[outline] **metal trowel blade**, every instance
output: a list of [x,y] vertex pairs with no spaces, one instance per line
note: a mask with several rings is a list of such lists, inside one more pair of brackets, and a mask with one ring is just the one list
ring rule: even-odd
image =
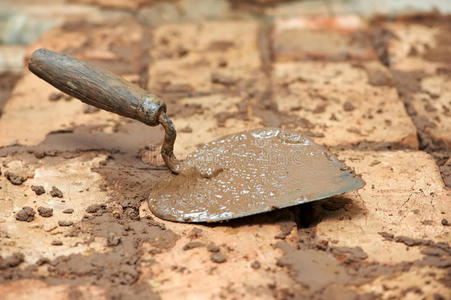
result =
[[256,214],[326,198],[364,187],[364,182],[356,174],[321,146],[299,133],[277,128],[263,128],[226,136],[204,145],[187,156],[183,163],[182,172],[178,175],[168,173],[162,177],[149,196],[149,207],[154,214],[162,219],[183,222],[217,222]]

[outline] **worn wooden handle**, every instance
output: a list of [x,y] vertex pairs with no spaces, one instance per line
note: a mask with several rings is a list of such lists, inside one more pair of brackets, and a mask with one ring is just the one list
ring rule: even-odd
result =
[[161,153],[166,164],[173,172],[178,173],[179,165],[173,153],[173,148],[176,136],[176,131],[174,125],[166,115],[166,105],[162,99],[130,83],[109,71],[73,57],[54,52],[46,49],[38,49],[32,55],[29,62],[30,71],[60,90],[90,105],[130,118],[138,120],[150,126],[155,126],[162,124],[166,132],[165,138]]

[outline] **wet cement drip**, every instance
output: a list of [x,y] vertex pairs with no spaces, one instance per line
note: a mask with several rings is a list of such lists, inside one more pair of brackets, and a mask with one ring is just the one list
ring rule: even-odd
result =
[[183,170],[180,175],[167,174],[156,184],[149,197],[150,208],[154,214],[164,219],[185,222],[204,222],[225,220],[273,210],[329,197],[359,188],[364,185],[363,181],[322,147],[298,133],[276,128],[264,128],[230,135],[208,143],[187,156],[183,164]]

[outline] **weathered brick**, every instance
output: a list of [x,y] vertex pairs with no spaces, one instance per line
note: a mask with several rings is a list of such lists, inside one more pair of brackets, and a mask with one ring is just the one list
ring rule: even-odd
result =
[[[20,16],[22,24],[16,23],[23,31],[19,34],[24,37],[24,41],[28,42],[41,33],[53,26],[57,27],[68,22],[75,23],[79,25],[89,22],[97,24],[102,24],[114,21],[125,20],[130,21],[130,12],[125,10],[106,10],[98,7],[87,5],[81,5],[72,1],[61,0],[49,1],[44,2],[40,1],[25,0],[23,1],[7,1],[2,7],[2,12],[7,18]],[[14,30],[8,29],[12,31],[8,34],[14,34]],[[29,30],[29,26],[34,28]]]
[[[421,260],[420,247],[407,250],[404,244],[386,241],[377,233],[385,231],[397,235],[445,241],[449,238],[449,232],[440,222],[443,217],[449,218],[451,211],[448,204],[449,197],[446,193],[436,166],[432,158],[423,152],[407,151],[377,152],[344,151],[337,155],[360,174],[366,182],[366,186],[360,190],[314,203],[314,210],[320,213],[319,217],[321,221],[316,226],[316,239],[329,241],[330,247],[361,247],[368,256],[368,262],[394,264],[406,261]],[[163,221],[166,227],[182,236],[170,253],[157,254],[156,262],[144,276],[162,284],[155,288],[163,298],[189,297],[195,293],[207,298],[211,295],[219,292],[216,285],[211,285],[211,289],[200,288],[217,281],[232,283],[237,293],[247,286],[252,286],[257,283],[262,284],[272,281],[283,287],[295,283],[276,267],[272,267],[277,258],[269,237],[277,232],[275,224],[251,224],[245,227],[223,226],[210,226],[196,225],[202,228],[202,236],[198,241],[205,243],[213,242],[221,246],[221,250],[227,249],[227,263],[216,267],[214,272],[206,274],[212,265],[206,248],[199,248],[189,253],[183,251],[183,247],[189,240],[190,225]],[[269,267],[273,271],[264,273],[258,271],[247,272],[250,268],[249,263],[258,257],[263,263],[262,272]],[[198,272],[184,272],[178,268],[171,269],[166,266],[175,265],[190,269],[196,269]],[[141,216],[151,215],[145,202],[141,207]],[[333,210],[322,208],[332,201],[336,201]],[[175,288],[190,283],[190,289]],[[296,231],[287,240],[296,240]],[[382,275],[377,281],[381,280],[385,282],[387,278]],[[261,215],[266,220],[273,217],[267,215]],[[431,291],[440,291],[443,289],[435,287]],[[372,286],[379,287],[379,283],[373,283],[368,289]],[[248,274],[245,276],[237,276],[237,274]],[[243,279],[237,283],[236,278]],[[399,279],[400,284],[404,285],[403,281]]]
[[[323,239],[337,240],[339,246],[360,246],[369,255],[370,260],[388,263],[396,263],[401,261],[421,259],[420,248],[408,248],[403,244],[385,241],[378,232],[386,232],[399,236],[403,235],[413,238],[432,239],[436,241],[449,241],[449,230],[440,223],[443,218],[450,218],[451,210],[449,204],[450,194],[446,191],[438,169],[432,157],[425,153],[412,151],[372,152],[347,151],[338,153],[338,157],[342,159],[360,175],[367,184],[361,189],[336,198],[344,204],[346,199],[352,200],[347,204],[342,206],[344,210],[326,211],[326,215],[317,227],[317,235]],[[316,202],[319,208],[323,203]]]
[[[0,227],[0,234],[9,238],[0,240],[0,256],[6,256],[19,250],[26,256],[26,263],[33,263],[44,256],[50,258],[59,255],[68,255],[74,253],[81,253],[89,248],[98,250],[103,249],[104,243],[98,241],[90,246],[76,243],[73,237],[64,234],[72,229],[65,227],[57,227],[60,220],[76,222],[82,219],[85,209],[92,204],[98,203],[99,199],[107,199],[107,193],[99,188],[102,177],[90,169],[98,166],[99,162],[105,159],[106,155],[102,155],[89,159],[80,157],[62,160],[58,163],[48,163],[44,164],[25,162],[21,160],[15,160],[11,161],[10,157],[0,158],[0,164],[7,164],[9,168],[16,170],[22,167],[27,167],[30,179],[19,186],[12,186],[4,176],[0,176]],[[54,209],[54,217],[44,218],[36,216],[32,223],[16,222],[13,215],[24,206],[29,206],[36,210],[43,205]],[[49,192],[53,185],[64,191],[64,200],[52,200],[48,194],[47,200],[36,201],[36,196],[31,190],[31,185],[42,185]],[[64,245],[56,249],[48,246],[56,236]],[[72,215],[63,214],[63,210],[69,208],[75,209]]]
[[439,68],[450,68],[449,60],[444,61],[434,53],[434,50],[442,46],[438,37],[442,34],[446,34],[446,27],[438,26],[429,26],[425,24],[401,22],[383,24],[384,26],[393,33],[393,38],[389,39],[387,44],[388,60],[390,68],[403,71],[415,71],[420,70],[427,74],[434,74]]
[[153,36],[153,44],[150,52],[152,63],[149,69],[149,89],[169,93],[215,92],[241,88],[247,89],[251,86],[257,86],[262,75],[260,55],[258,49],[258,23],[249,21],[234,21],[220,22],[213,21],[201,23],[169,24],[157,27]]
[[131,20],[126,22],[108,22],[101,24],[83,23],[69,24],[64,27],[55,28],[41,37],[39,40],[28,47],[27,56],[29,57],[33,51],[41,47],[71,55],[81,59],[87,60],[120,75],[139,74],[146,71],[148,60],[148,55],[147,51],[148,45],[147,35],[150,35],[147,29],[136,22]]
[[451,150],[451,79],[445,75],[432,75],[421,79],[421,91],[412,95],[411,103],[417,115],[420,116],[418,126],[422,126],[427,134],[431,136],[434,140],[442,142]]
[[[66,98],[56,89],[30,72],[25,72],[24,76],[16,85],[9,100],[3,109],[3,114],[0,120],[0,147],[17,143],[29,145],[40,143],[50,131],[66,129],[82,125],[111,125],[113,120],[118,120],[119,116],[103,111],[96,111],[93,117],[86,113],[86,105],[73,98]],[[42,47],[56,51],[66,53],[91,62],[123,76],[136,84],[140,83],[140,77],[142,71],[146,71],[148,62],[148,55],[144,41],[145,29],[134,21],[123,24],[105,24],[94,26],[90,24],[54,29],[43,36],[27,49],[27,57],[35,50]]]
[[11,97],[4,107],[2,116],[0,119],[0,146],[8,146],[16,143],[24,145],[34,145],[39,143],[45,139],[46,135],[52,131],[63,130],[77,126],[86,125],[112,124],[111,120],[117,120],[119,116],[103,111],[99,111],[95,113],[95,118],[90,114],[83,113],[84,108],[83,103],[72,98],[69,102],[62,98],[57,101],[50,101],[49,98],[53,93],[59,93],[59,91],[30,72],[27,72],[19,81],[13,91]]
[[[432,158],[423,152],[409,151],[372,152],[347,151],[338,153],[339,158],[355,169],[367,183],[361,190],[314,203],[314,212],[321,214],[315,225],[317,239],[329,242],[329,246],[361,247],[368,256],[368,263],[386,263],[390,266],[399,262],[423,259],[420,248],[384,240],[377,232],[448,242],[450,228],[441,224],[443,218],[450,220],[449,193],[445,191],[439,172]],[[167,110],[179,130],[175,151],[181,159],[199,144],[229,133],[259,127],[260,119],[253,114],[251,96],[244,93],[222,93],[242,88],[248,90],[262,86],[261,62],[257,49],[257,27],[254,23],[227,21],[193,28],[184,24],[158,27],[153,43],[166,36],[170,37],[167,45],[155,45],[150,52],[153,62],[149,84],[169,93],[191,86],[193,92],[218,93],[204,96],[194,95],[170,101]],[[281,232],[280,214],[288,213],[293,224],[295,209],[274,212],[213,226],[195,225],[203,230],[198,240],[204,244],[215,243],[227,258],[227,263],[213,265],[205,247],[183,251],[194,225],[157,221],[180,236],[174,247],[163,251],[145,242],[140,264],[140,282],[150,285],[163,299],[233,297],[237,298],[288,297],[305,288],[294,281],[292,271],[277,264],[283,252],[273,246]],[[312,124],[311,132],[325,135],[317,141],[330,145],[346,145],[363,141],[394,144],[416,148],[416,134],[393,87],[388,71],[375,62],[362,64],[306,62],[275,64],[273,94],[280,112],[271,112],[304,125]],[[77,225],[86,207],[110,196],[104,188],[115,190],[117,181],[105,183],[100,175],[92,170],[106,156],[88,152],[80,157],[66,159],[62,156],[28,163],[19,155],[0,158],[2,167],[23,163],[34,172],[21,186],[12,186],[0,175],[0,198],[5,200],[0,206],[0,236],[10,236],[0,240],[0,256],[19,249],[26,255],[25,265],[32,263],[44,253],[47,258],[78,253],[97,253],[105,251],[105,241],[93,236],[65,237],[65,228],[52,229],[58,218],[36,218],[32,224],[14,223],[12,210],[23,205],[39,206],[30,188],[32,184],[61,187],[75,210],[69,217]],[[27,73],[17,87],[0,121],[0,141],[6,145],[13,143],[36,144],[50,131],[82,125],[117,124],[110,113],[82,114],[78,101],[49,101],[48,96],[56,90]],[[133,38],[135,32],[122,29],[110,36],[106,27],[100,35],[90,33],[88,28],[73,35],[76,41],[62,41],[67,38],[65,31],[60,32],[64,37],[52,39],[42,45],[61,46],[61,50],[108,65],[124,59],[123,53],[132,53],[131,62],[138,59],[133,49],[146,46]],[[349,285],[357,292],[376,292],[388,297],[401,298],[412,282],[421,287],[426,298],[438,293],[446,295],[447,289],[440,283],[446,272],[433,267],[414,267],[408,271],[382,275],[366,285]],[[0,285],[0,294],[15,298],[32,294],[39,298],[70,298],[77,292],[83,298],[107,298],[105,288],[49,286],[41,282],[22,280]],[[449,92],[446,77],[435,75],[421,78],[421,91],[412,97],[429,97],[427,103],[421,98],[414,101],[419,114],[442,120]],[[118,172],[129,175],[133,183],[153,166],[144,167],[145,171],[136,174],[138,167],[122,168],[131,164],[141,144],[130,143],[124,152],[131,157],[119,161],[122,165]],[[340,55],[325,51],[323,57],[328,60],[353,57],[363,49],[348,49],[340,38],[354,34],[342,29],[334,31]],[[55,250],[45,246],[55,239],[56,233],[64,244]],[[298,243],[297,230],[293,229],[285,240],[293,245]],[[108,46],[120,39],[124,34],[124,52]],[[140,209],[140,217],[151,215],[144,200]],[[61,215],[65,203],[54,203],[56,216]],[[125,70],[122,74],[137,75],[133,64]],[[159,32],[162,28],[173,28],[179,35],[173,38],[170,31]],[[155,183],[159,175],[149,175],[149,188]],[[333,283],[322,296],[335,295]],[[262,268],[252,270],[251,263],[257,259]],[[210,49],[211,44],[226,46],[226,50]],[[118,200],[114,197],[111,204],[123,212]],[[307,28],[307,32],[327,30],[323,28]],[[229,84],[235,75],[239,82],[235,85]],[[158,76],[163,74],[163,84],[159,87]],[[178,45],[190,45],[190,49],[179,49]],[[228,29],[230,23],[245,25],[233,27]],[[429,106],[437,107],[437,117]],[[174,79],[175,85],[164,83]],[[117,138],[133,133],[125,132]],[[84,243],[88,237],[92,242]]]
[[390,40],[387,47],[390,66],[397,74],[397,86],[403,99],[412,109],[411,113],[416,126],[435,141],[444,144],[451,149],[451,81],[447,72],[451,71],[450,44],[448,40],[450,26],[449,21],[438,18],[433,21],[433,25],[427,24],[404,22],[398,22],[386,25],[397,37]]
[[396,90],[393,86],[389,72],[381,65],[375,62],[358,65],[346,63],[303,62],[301,63],[279,63],[274,65],[274,95],[279,111],[298,118],[299,124],[308,123],[304,127],[318,135],[323,136],[316,138],[318,142],[328,145],[347,145],[365,141],[375,143],[399,144],[412,148],[417,148],[416,130],[406,112],[402,102],[398,98]]
[[[257,298],[270,292],[268,285],[275,284],[282,289],[286,289],[296,284],[283,269],[275,266],[281,254],[280,249],[275,249],[273,245],[275,241],[274,236],[281,233],[277,218],[286,217],[284,220],[294,222],[294,215],[290,213],[285,215],[262,215],[252,218],[253,221],[243,226],[236,227],[227,225],[207,226],[198,224],[194,226],[202,229],[202,237],[196,240],[205,244],[213,243],[219,246],[220,252],[227,256],[227,263],[217,264],[212,262],[207,247],[197,248],[190,251],[184,251],[183,247],[190,241],[189,234],[194,225],[162,221],[167,228],[182,236],[169,252],[152,255],[147,250],[142,258],[155,260],[155,264],[144,268],[143,280],[151,280],[158,283],[154,290],[164,299],[194,298],[209,299],[221,293],[224,285],[233,285],[233,290],[230,295],[246,295]],[[141,217],[152,214],[148,211],[147,203],[143,203],[140,213]],[[259,260],[262,265],[259,270],[252,269],[250,265],[253,260]],[[296,229],[285,240],[292,242],[296,240]],[[197,270],[192,272],[187,270]]]
[[356,16],[342,16],[340,17],[322,17],[284,18],[276,19],[272,36],[274,57],[276,61],[284,61],[316,59],[333,61],[352,60],[369,60],[377,58],[373,50],[368,35],[364,33],[365,27],[361,19]]

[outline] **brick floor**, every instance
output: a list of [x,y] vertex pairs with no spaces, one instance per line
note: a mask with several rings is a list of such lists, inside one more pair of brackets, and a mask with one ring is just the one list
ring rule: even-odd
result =
[[422,79],[421,84],[422,91],[414,95],[412,104],[419,116],[423,117],[425,120],[429,120],[430,124],[425,127],[425,131],[436,140],[442,141],[447,145],[448,149],[451,149],[451,137],[449,133],[451,132],[451,80],[449,77],[441,75],[437,75]]
[[421,56],[427,52],[427,50],[436,46],[435,36],[440,32],[440,28],[427,26],[420,24],[408,24],[394,23],[392,24],[387,24],[386,28],[393,32],[396,38],[390,39],[387,49],[388,49],[390,60],[390,66],[395,69],[406,71],[421,70],[427,73],[435,73],[435,70],[444,64],[442,63],[424,60]]
[[[175,153],[182,158],[200,144],[226,134],[262,126],[262,116],[252,107],[262,105],[259,92],[265,91],[275,107],[266,110],[299,130],[310,131],[319,143],[336,147],[338,156],[367,182],[363,189],[311,204],[220,224],[185,224],[162,221],[152,215],[145,200],[139,206],[140,218],[150,217],[162,227],[179,236],[173,247],[161,250],[148,241],[141,246],[138,282],[126,286],[132,294],[141,283],[163,299],[260,298],[318,297],[331,298],[341,293],[373,294],[382,298],[424,297],[429,298],[448,295],[449,253],[434,257],[424,253],[432,244],[445,249],[451,238],[446,220],[451,220],[450,193],[445,186],[434,158],[418,148],[417,121],[406,107],[407,99],[419,116],[434,124],[427,133],[449,144],[450,83],[447,75],[436,71],[448,67],[441,61],[435,63],[411,53],[412,44],[419,54],[436,45],[433,28],[412,23],[395,22],[385,25],[399,37],[388,41],[389,66],[385,67],[378,61],[363,20],[353,15],[334,18],[275,18],[269,31],[267,24],[257,19],[171,23],[150,27],[129,20],[118,23],[73,25],[54,29],[28,48],[28,53],[41,46],[79,56],[105,66],[135,82],[158,92],[168,99],[168,112],[178,129]],[[0,118],[0,254],[3,258],[18,251],[25,255],[25,261],[17,269],[25,272],[40,257],[54,258],[75,253],[86,256],[114,252],[105,238],[88,231],[72,236],[70,228],[57,226],[59,220],[73,221],[77,229],[89,204],[103,203],[122,221],[131,222],[124,183],[136,189],[134,197],[141,197],[143,188],[151,189],[164,171],[156,149],[161,143],[161,130],[130,122],[106,112],[86,112],[86,107],[76,99],[51,101],[49,96],[57,90],[26,72],[14,90]],[[33,294],[35,298],[70,299],[75,297],[107,299],[110,286],[96,285],[45,281],[50,272],[45,265],[34,270],[39,279],[8,280],[0,285],[0,293],[8,299],[21,299]],[[296,268],[281,263],[288,247],[296,253],[308,246],[308,252],[329,257],[341,268],[353,273],[372,268],[363,278],[342,284],[338,279],[314,295]],[[418,89],[405,96],[400,89],[395,69],[402,71],[424,70]],[[32,222],[18,222],[13,214],[23,206],[36,208],[42,205],[53,207],[55,216],[51,218],[36,217]],[[61,199],[32,193],[30,185],[43,185],[48,192],[54,184],[65,196]],[[207,246],[210,242],[216,244],[228,260],[221,264],[212,263]],[[37,158],[33,146],[53,138],[52,148],[45,157]],[[21,185],[14,185],[4,176],[7,170],[28,179]],[[362,260],[358,264],[345,254],[332,253],[337,249],[359,251]],[[194,239],[203,246],[187,250],[185,246]],[[281,7],[272,7],[264,12],[286,14]],[[54,239],[62,240],[63,246],[52,246]],[[74,208],[74,214],[63,214],[63,209]],[[132,1],[132,9],[145,2]],[[326,269],[319,281],[331,275]],[[303,218],[312,219],[306,229]],[[317,275],[318,268],[308,271]],[[251,265],[257,259],[261,266]],[[271,49],[273,57],[264,52]]]
[[[327,239],[338,239],[338,244],[343,246],[360,245],[371,258],[377,261],[391,264],[409,260],[418,259],[421,255],[418,249],[408,249],[402,244],[395,244],[384,240],[377,232],[386,232],[398,235],[406,235],[418,238],[428,238],[445,242],[449,239],[447,228],[441,225],[441,220],[448,217],[451,212],[449,205],[449,193],[445,189],[436,165],[432,157],[422,152],[411,151],[373,152],[348,151],[339,153],[339,158],[344,160],[359,173],[366,182],[366,186],[351,196],[352,200],[352,206],[346,208],[345,216],[338,212],[332,212],[330,218],[318,224],[318,234]],[[341,217],[340,228],[337,233],[333,228]]]
[[[330,146],[352,144],[364,141],[378,143],[384,142],[404,145],[411,148],[417,148],[416,130],[397,95],[396,89],[391,86],[391,78],[389,73],[383,66],[376,62],[359,65],[348,63],[305,62],[297,63],[279,63],[274,65],[274,92],[279,111],[307,120],[311,131],[318,135],[317,141]],[[381,80],[386,82],[375,83],[371,80]],[[373,77],[379,75],[379,79]]]
[[[333,200],[338,206],[328,211],[327,216],[317,226],[317,239],[339,242],[335,245],[351,247],[358,245],[363,248],[373,262],[392,264],[421,259],[420,248],[407,248],[404,244],[385,241],[378,232],[386,232],[398,235],[406,235],[447,242],[449,238],[449,230],[441,224],[441,219],[451,217],[451,210],[448,204],[450,194],[444,190],[444,186],[433,159],[425,153],[412,151],[376,152],[345,151],[339,153],[339,157],[356,170],[367,183],[361,191],[348,193]],[[269,225],[257,226],[253,225],[237,229],[220,226],[215,227],[199,226],[203,230],[201,241],[230,246],[234,250],[227,253],[230,264],[215,266],[208,260],[207,251],[203,248],[195,249],[188,253],[181,248],[190,240],[185,237],[180,240],[169,256],[162,254],[158,258],[151,277],[158,291],[163,298],[195,297],[210,298],[216,296],[224,286],[233,285],[235,295],[263,296],[257,290],[265,287],[269,279],[274,280],[282,288],[291,284],[298,285],[280,273],[280,269],[274,266],[274,253],[267,247],[274,241],[271,237],[278,233]],[[189,226],[169,222],[165,222],[167,226],[184,237],[188,233]],[[382,276],[376,284],[365,287],[379,289],[384,284],[390,283],[391,278]],[[402,290],[412,283],[397,279],[400,285],[392,292],[399,297]],[[252,271],[249,265],[255,258],[263,262],[262,270]],[[165,264],[181,265],[187,268],[186,272],[170,271]],[[439,292],[445,293],[446,288],[442,285],[430,289],[428,293]],[[145,203],[142,208],[142,215],[150,214]],[[328,203],[318,201],[317,207],[327,207]],[[269,274],[263,271],[267,267],[273,270]],[[222,282],[219,286],[211,283],[215,281]],[[288,240],[296,240],[294,235]],[[421,272],[411,277],[421,276]],[[207,271],[214,266],[214,271]]]
[[[79,221],[85,213],[85,209],[90,205],[98,203],[98,199],[106,198],[107,194],[99,189],[100,177],[97,173],[90,171],[105,157],[99,156],[89,160],[76,158],[62,161],[49,167],[45,161],[24,164],[20,159],[11,161],[7,158],[1,160],[4,166],[8,166],[7,170],[30,178],[23,184],[19,186],[12,185],[4,176],[0,177],[1,196],[2,200],[0,208],[0,219],[7,223],[0,223],[0,232],[8,234],[8,238],[0,241],[2,257],[10,255],[19,249],[26,256],[26,263],[32,264],[42,257],[54,258],[60,255],[68,255],[72,253],[81,253],[91,251],[104,251],[104,241],[94,241],[90,245],[79,243],[84,237],[70,237],[71,227],[58,227],[58,220],[62,219],[75,222]],[[36,210],[39,206],[52,207],[54,217],[46,218],[37,215],[32,223],[15,221],[14,215],[24,206],[29,206]],[[48,194],[53,186],[58,187],[64,195],[63,199],[53,198]],[[47,193],[38,197],[31,190],[31,185],[43,186]],[[64,244],[59,247],[52,247],[51,242],[55,239],[61,240]],[[74,209],[74,213],[64,215],[63,211],[68,208]]]
[[375,59],[376,55],[371,45],[369,36],[365,34],[366,27],[361,19],[353,15],[348,16],[328,17],[321,16],[311,17],[283,18],[276,19],[273,26],[273,47],[274,57],[276,61],[286,61],[312,59],[316,59],[338,61],[350,59],[355,60],[366,60]]
[[86,125],[111,124],[110,120],[117,120],[118,116],[102,111],[97,112],[95,118],[84,112],[84,105],[80,101],[72,99],[67,101],[63,98],[57,101],[50,101],[49,98],[53,93],[58,93],[58,90],[41,80],[28,71],[17,84],[10,99],[4,107],[4,111],[0,120],[0,146],[4,146],[11,145],[16,143],[24,145],[36,145],[43,141],[50,131],[64,130],[76,126]]
[[149,89],[162,92],[206,93],[211,92],[219,92],[239,88],[244,89],[257,84],[262,76],[260,69],[261,63],[258,47],[258,24],[254,21],[228,21],[224,22],[212,21],[201,24],[195,23],[164,25],[158,26],[153,33],[153,42],[150,54],[152,62],[149,71]]
[[418,125],[416,126],[424,127],[424,131],[436,141],[442,142],[451,150],[451,138],[449,134],[450,131],[451,113],[450,79],[447,73],[451,67],[449,59],[445,53],[450,53],[448,45],[443,41],[443,37],[448,32],[449,26],[446,22],[442,25],[434,26],[423,24],[412,24],[404,25],[400,23],[394,23],[387,26],[398,38],[390,40],[388,44],[389,57],[391,57],[390,64],[390,68],[404,72],[416,72],[421,75],[418,79],[418,87],[408,94],[404,96],[411,104],[417,115],[414,119]]

